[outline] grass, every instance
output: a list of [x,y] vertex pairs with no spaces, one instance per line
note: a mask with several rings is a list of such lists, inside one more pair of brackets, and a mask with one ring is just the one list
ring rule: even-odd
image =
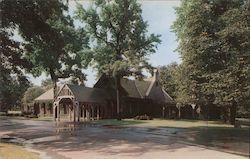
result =
[[145,122],[140,120],[126,119],[121,120],[113,119],[104,119],[100,120],[96,120],[92,122],[99,125],[105,125],[120,126],[126,126],[139,125],[145,123]]
[[236,120],[241,121],[250,122],[250,119],[248,118],[236,118]]
[[[163,135],[174,135],[172,134],[167,134],[171,129],[177,132],[176,137],[181,137],[181,140],[201,145],[212,147],[218,150],[233,153],[240,155],[247,156],[249,155],[249,127],[245,126],[241,128],[236,128],[232,125],[225,124],[220,121],[211,121],[189,120],[165,120],[161,119],[147,120],[142,120],[124,119],[120,121],[115,119],[105,119],[107,120],[92,121],[96,124],[105,126],[109,125],[125,127],[138,127],[149,128],[150,133],[159,133]],[[164,129],[168,131],[164,132]],[[163,131],[158,132],[162,129]]]
[[29,152],[22,147],[20,146],[14,145],[12,144],[0,143],[0,159],[39,159],[38,155],[34,153],[30,152]]
[[123,126],[127,126],[146,127],[152,127],[150,128],[158,127],[162,127],[181,128],[186,128],[205,127],[227,127],[229,128],[234,126],[230,125],[221,123],[223,122],[217,121],[209,121],[191,120],[165,120],[161,119],[147,120],[143,120],[125,119],[121,120],[111,119],[106,119],[102,120],[98,120],[93,122],[99,125],[106,125]]

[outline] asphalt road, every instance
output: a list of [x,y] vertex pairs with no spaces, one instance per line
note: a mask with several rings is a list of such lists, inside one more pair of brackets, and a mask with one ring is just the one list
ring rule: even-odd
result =
[[230,153],[224,152],[208,147],[192,143],[186,142],[182,135],[182,131],[178,129],[171,129],[157,130],[153,130],[142,128],[132,128],[110,127],[106,127],[89,124],[81,124],[75,125],[71,123],[58,123],[47,121],[42,121],[26,120],[6,118],[0,118],[0,142],[18,142],[22,144],[31,151],[39,152],[42,159],[121,159],[184,159],[244,159],[249,157],[240,156]]

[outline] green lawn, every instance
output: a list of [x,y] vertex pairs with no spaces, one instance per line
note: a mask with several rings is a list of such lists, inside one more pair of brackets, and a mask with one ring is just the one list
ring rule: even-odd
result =
[[[142,120],[124,119],[120,121],[113,119],[108,119],[106,120],[93,121],[95,124],[105,126],[133,127],[139,127],[147,128],[150,133],[159,133],[159,132],[163,135],[168,135],[175,136],[182,139],[180,140],[182,141],[207,146],[214,149],[239,154],[247,156],[249,153],[249,126],[243,126],[240,128],[236,128],[232,125],[225,124],[220,121],[211,121],[189,120],[163,120],[159,119],[149,120]],[[175,132],[174,134],[168,133],[170,129]]]
[[34,153],[30,152],[29,152],[23,148],[23,147],[11,144],[0,143],[0,159],[39,159],[38,155]]
[[233,127],[232,125],[224,124],[220,121],[210,121],[192,120],[165,120],[161,119],[147,120],[140,120],[128,119],[124,119],[120,121],[115,119],[106,119],[102,120],[92,121],[96,124],[103,125],[125,126],[130,126],[155,128],[153,127],[162,127],[181,128],[186,128],[205,127],[229,127],[227,128]]

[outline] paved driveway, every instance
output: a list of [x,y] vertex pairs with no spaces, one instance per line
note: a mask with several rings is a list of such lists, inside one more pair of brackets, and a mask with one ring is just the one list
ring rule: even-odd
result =
[[[181,130],[175,129],[166,129],[163,136],[162,133],[150,133],[149,130],[141,128],[130,128],[106,127],[87,124],[74,125],[69,123],[65,124],[60,123],[59,125],[53,122],[28,120],[21,120],[6,118],[0,118],[0,137],[2,137],[2,141],[7,140],[12,137],[32,149],[31,150],[41,153],[41,158],[46,159],[124,159],[203,159],[240,159],[249,158],[219,151],[199,145],[195,145],[187,142],[182,138]],[[161,132],[161,129],[156,131]]]

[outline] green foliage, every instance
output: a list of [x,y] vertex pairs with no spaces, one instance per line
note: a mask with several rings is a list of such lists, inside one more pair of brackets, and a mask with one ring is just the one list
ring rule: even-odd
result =
[[26,78],[26,77],[21,74],[17,74],[11,73],[11,71],[10,69],[6,69],[3,65],[5,63],[1,58],[0,71],[0,111],[6,111],[15,107],[20,107],[22,95],[30,85],[30,83]]
[[234,0],[230,1],[224,0],[184,0],[179,8],[176,9],[177,19],[173,25],[173,29],[178,38],[179,43],[178,52],[180,53],[182,60],[181,69],[182,76],[179,88],[180,87],[182,91],[178,97],[184,102],[190,103],[207,104],[212,103],[221,106],[231,106],[236,103],[239,106],[249,104],[250,94],[250,88],[249,90],[250,80],[250,29],[249,25],[250,19],[249,2],[246,0]]
[[53,82],[50,78],[46,78],[48,79],[42,80],[41,85],[42,88],[46,91],[52,88],[53,88]]
[[98,70],[98,72],[105,73],[109,75],[118,76],[129,76],[127,75],[141,76],[141,70],[144,68],[149,66],[146,57],[155,51],[157,44],[160,43],[159,35],[150,34],[149,36],[147,32],[148,23],[142,19],[141,12],[142,14],[141,6],[134,0],[123,0],[111,1],[103,0],[105,1],[95,0],[91,7],[85,10],[81,5],[78,5],[76,14],[76,18],[83,22],[90,35],[93,39],[95,43],[93,49],[94,55],[94,65]]
[[178,84],[178,80],[176,78],[177,75],[176,75],[178,67],[178,64],[176,63],[173,63],[169,64],[170,65],[160,67],[160,81],[163,87],[173,99],[176,99],[177,89]]
[[[3,54],[10,65],[18,71],[24,69],[36,77],[41,75],[42,71],[51,77],[54,84],[54,88],[56,88],[56,83],[59,78],[65,78],[73,76],[81,79],[85,79],[85,75],[80,71],[84,68],[86,68],[91,59],[91,55],[88,49],[88,43],[89,39],[85,31],[81,28],[75,28],[73,24],[73,19],[68,14],[67,1],[59,0],[52,0],[48,1],[34,0],[25,1],[21,0],[3,0],[0,2],[1,10],[1,39],[3,36]],[[22,39],[22,43],[14,41],[12,37],[16,30]]]
[[34,86],[29,88],[28,88],[26,92],[25,92],[23,97],[22,100],[22,104],[25,105],[33,105],[34,103],[34,99],[41,95],[41,94],[45,92],[45,90],[40,87],[36,86]]
[[147,60],[147,56],[154,52],[157,46],[160,42],[159,35],[147,34],[147,29],[148,25],[146,21],[143,20],[141,7],[136,0],[95,0],[90,8],[85,10],[81,5],[77,5],[77,10],[75,14],[77,19],[84,23],[84,25],[94,42],[93,47],[93,55],[94,59],[93,64],[98,71],[98,75],[104,73],[109,76],[113,76],[115,79],[117,101],[117,118],[120,119],[120,96],[119,92],[120,84],[120,79],[124,76],[129,76],[142,77],[142,69],[149,67]]

